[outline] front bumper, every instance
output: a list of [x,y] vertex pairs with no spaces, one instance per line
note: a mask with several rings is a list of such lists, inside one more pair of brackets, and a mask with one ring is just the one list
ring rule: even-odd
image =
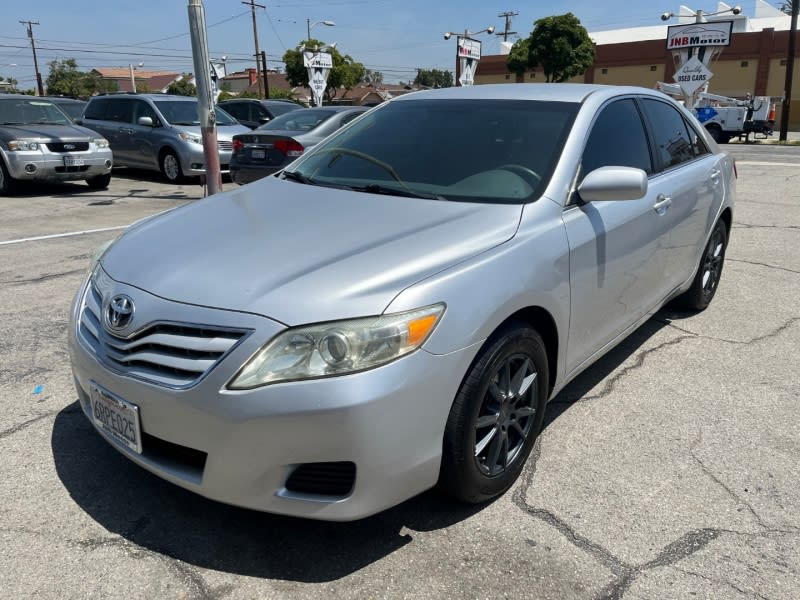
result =
[[[165,479],[213,500],[263,511],[324,520],[351,520],[366,517],[403,501],[433,486],[438,479],[444,428],[453,398],[476,349],[472,348],[446,355],[433,355],[422,350],[376,369],[342,377],[276,384],[243,392],[224,389],[227,383],[250,356],[284,327],[264,317],[170,302],[117,282],[109,293],[129,295],[137,304],[137,315],[156,310],[160,320],[211,324],[253,331],[196,384],[186,389],[172,389],[139,380],[108,368],[87,346],[78,330],[83,290],[73,308],[69,332],[69,350],[80,403],[91,423],[90,385],[95,384],[139,407],[143,438],[143,454],[135,453],[102,433],[109,443],[134,462]],[[287,481],[299,466],[314,463],[354,463],[355,481],[349,492],[340,496],[287,490]],[[205,460],[189,463],[182,460],[188,449]],[[172,453],[162,451],[164,444],[181,448]]]
[[[39,150],[29,151],[9,151],[5,153],[10,176],[14,179],[26,181],[60,181],[83,180],[110,173],[113,165],[113,158],[112,151],[107,148],[97,148],[92,145],[88,151],[78,151],[66,153],[52,152],[46,147],[45,143],[41,143]],[[65,157],[82,161],[83,165],[73,166],[66,166]]]

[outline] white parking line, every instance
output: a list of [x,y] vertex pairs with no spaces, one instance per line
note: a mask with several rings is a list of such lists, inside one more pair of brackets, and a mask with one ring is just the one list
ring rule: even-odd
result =
[[122,225],[124,226],[119,226],[87,230],[40,236],[4,241],[0,241],[0,246],[36,241],[59,238],[76,236],[94,233],[127,229],[130,225]]
[[752,166],[768,166],[791,167],[800,167],[800,161],[791,163],[768,162],[766,161],[743,161],[737,160],[736,163],[737,166],[743,165]]

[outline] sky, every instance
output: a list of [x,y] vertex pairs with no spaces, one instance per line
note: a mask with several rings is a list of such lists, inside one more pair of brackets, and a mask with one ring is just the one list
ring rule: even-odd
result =
[[[260,49],[267,52],[269,68],[281,70],[283,53],[306,38],[307,21],[334,21],[333,28],[318,24],[312,28],[312,37],[328,43],[336,42],[337,49],[374,71],[383,72],[385,82],[412,81],[417,68],[455,70],[456,36],[443,40],[444,32],[478,31],[492,25],[501,33],[504,28],[503,12],[519,12],[512,19],[512,40],[528,36],[536,19],[572,11],[589,32],[660,24],[660,14],[667,11],[678,12],[681,3],[670,0],[563,0],[558,3],[521,0],[255,0],[266,8],[257,8],[256,17]],[[20,89],[35,88],[33,58],[25,26],[19,20],[40,22],[33,26],[40,72],[46,81],[49,61],[75,58],[81,71],[100,67],[123,67],[144,62],[143,70],[193,71],[188,22],[188,0],[4,0],[0,22],[0,76],[17,78]],[[226,65],[228,73],[254,66],[254,40],[250,8],[239,0],[203,0],[211,58],[227,57]],[[483,55],[499,54],[502,36],[483,34],[475,36],[483,42]],[[693,10],[715,11],[717,2],[701,1],[685,2]],[[738,2],[747,14],[753,15],[753,0]],[[782,2],[769,0],[777,7]]]

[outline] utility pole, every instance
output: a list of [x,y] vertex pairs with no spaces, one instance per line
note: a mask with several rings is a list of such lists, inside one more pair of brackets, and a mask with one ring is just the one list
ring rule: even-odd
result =
[[495,35],[503,35],[503,41],[507,43],[508,35],[517,35],[517,32],[511,30],[511,17],[518,16],[518,11],[509,11],[501,13],[497,16],[505,19],[505,24],[503,32],[499,32]]
[[258,85],[258,90],[259,98],[263,97],[263,88],[261,78],[261,65],[260,63],[261,55],[259,47],[256,18],[256,7],[262,8],[266,8],[264,5],[258,4],[253,0],[246,1],[242,0],[241,3],[251,7],[254,40],[255,46],[256,69]]
[[208,196],[222,191],[222,184],[216,128],[216,117],[212,95],[212,86],[204,8],[201,0],[189,0],[188,14],[193,60],[197,90],[198,105],[205,164],[205,174]]
[[33,58],[38,91],[39,96],[44,96],[44,92],[42,78],[38,66],[35,44],[32,27],[32,25],[39,25],[39,22],[19,20],[22,25],[27,25],[27,31],[30,41],[33,53]]
[[261,60],[263,69],[264,87],[264,92],[265,98],[269,99],[270,95],[269,90],[268,74],[266,54],[264,50],[261,50]]
[[790,108],[793,82],[793,75],[796,47],[796,31],[798,16],[798,11],[800,7],[800,0],[792,0],[792,4],[791,23],[789,32],[788,51],[786,65],[785,86],[781,118],[779,141],[787,141]]

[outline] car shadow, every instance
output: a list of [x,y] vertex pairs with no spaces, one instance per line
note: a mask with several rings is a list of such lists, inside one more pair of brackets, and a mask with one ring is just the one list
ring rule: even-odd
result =
[[[56,416],[51,438],[51,443],[57,474],[74,501],[105,529],[149,550],[197,566],[241,575],[313,583],[329,582],[355,572],[396,551],[412,541],[414,532],[442,529],[469,518],[486,507],[461,505],[431,490],[381,513],[363,520],[347,523],[322,522],[273,515],[231,506],[208,500],[162,480],[127,460],[105,442],[89,423],[76,400]],[[658,320],[650,320],[566,387],[549,405],[545,425],[550,424],[611,374],[648,339],[666,325]]]

